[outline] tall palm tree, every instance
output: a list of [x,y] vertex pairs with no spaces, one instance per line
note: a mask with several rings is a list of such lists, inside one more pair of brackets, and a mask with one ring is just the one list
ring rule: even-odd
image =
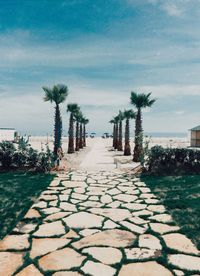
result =
[[115,138],[114,149],[118,149],[119,135],[119,116],[118,115],[114,117],[115,123]]
[[118,114],[119,120],[119,132],[118,145],[118,149],[117,147],[118,151],[123,151],[122,138],[123,140],[122,129],[122,122],[124,118],[123,113],[124,112],[119,111],[119,116]]
[[131,155],[130,138],[130,130],[129,123],[130,119],[135,119],[136,115],[134,111],[131,109],[129,110],[125,110],[124,113],[124,118],[126,119],[125,130],[125,139],[124,154],[125,156],[129,156]]
[[74,151],[74,123],[75,115],[79,110],[80,109],[78,105],[79,104],[73,103],[67,105],[67,112],[70,112],[69,125],[69,132],[68,130],[69,137],[68,148],[68,152],[69,154],[74,153],[75,149]]
[[113,124],[113,149],[115,147],[115,143],[116,137],[115,139],[116,131],[116,127],[114,118],[110,120],[109,123]]
[[83,129],[84,117],[82,113],[80,113],[79,128],[79,148],[82,149],[83,147]]
[[142,108],[150,107],[155,103],[156,99],[151,99],[151,93],[146,93],[148,94],[141,93],[131,92],[131,98],[130,96],[131,104],[134,105],[137,109],[135,125],[135,145],[134,150],[133,161],[138,162],[139,162],[143,151],[143,138],[142,119]]
[[76,143],[75,150],[78,151],[79,151],[80,137],[80,122],[82,114],[80,111],[81,110],[77,111],[75,114],[76,126]]
[[85,118],[83,118],[83,147],[86,147],[86,126],[89,122],[89,119]]
[[66,85],[60,84],[56,84],[58,85],[54,85],[52,88],[46,87],[42,87],[45,93],[44,101],[50,101],[52,104],[54,101],[55,105],[55,116],[54,135],[54,155],[57,156],[58,150],[60,147],[61,149],[62,131],[62,119],[61,117],[59,105],[65,101],[68,95],[68,88]]

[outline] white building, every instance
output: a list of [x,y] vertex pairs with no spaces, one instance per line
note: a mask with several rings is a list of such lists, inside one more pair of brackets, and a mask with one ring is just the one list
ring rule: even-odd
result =
[[3,141],[14,141],[15,135],[15,129],[13,128],[0,128],[0,142]]

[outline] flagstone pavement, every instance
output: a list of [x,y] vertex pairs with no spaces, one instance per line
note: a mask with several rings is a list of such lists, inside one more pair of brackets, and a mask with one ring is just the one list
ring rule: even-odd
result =
[[122,276],[145,276],[200,275],[200,253],[190,239],[181,233],[181,229],[174,222],[172,218],[165,208],[146,185],[138,178],[131,177],[117,170],[105,171],[107,170],[90,172],[77,170],[56,177],[38,199],[12,232],[0,242],[0,275],[37,276],[41,275],[70,276],[86,275],[103,276],[117,275]]

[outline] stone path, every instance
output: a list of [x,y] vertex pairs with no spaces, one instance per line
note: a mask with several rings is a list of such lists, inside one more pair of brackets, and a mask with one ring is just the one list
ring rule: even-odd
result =
[[115,275],[124,276],[138,276],[200,275],[200,261],[199,252],[191,241],[181,233],[179,227],[174,224],[171,217],[146,185],[137,178],[130,178],[124,174],[115,170],[113,171],[91,172],[77,171],[57,176],[43,193],[10,235],[0,241],[0,275],[35,276],[39,275],[72,276],[84,275],[105,276]]

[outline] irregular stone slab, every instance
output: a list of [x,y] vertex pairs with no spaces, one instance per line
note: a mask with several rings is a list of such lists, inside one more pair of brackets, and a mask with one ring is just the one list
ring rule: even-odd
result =
[[33,238],[32,241],[32,247],[30,253],[30,257],[33,259],[39,256],[42,256],[46,254],[56,250],[66,245],[71,241],[64,238],[41,238],[37,239]]
[[147,208],[148,210],[159,213],[163,213],[167,211],[166,210],[164,206],[162,205],[149,205]]
[[64,195],[70,195],[72,191],[73,190],[69,188],[67,189],[63,188],[66,189],[60,192]]
[[111,276],[115,274],[116,270],[113,268],[107,265],[91,261],[87,261],[83,267],[81,268],[84,273],[94,276],[103,276],[101,275],[107,276]]
[[134,186],[135,185],[139,187],[146,187],[146,184],[144,182],[138,181],[139,182],[134,182]]
[[8,276],[13,275],[14,272],[21,266],[22,266],[23,262],[23,254],[21,253],[4,252],[0,252],[0,275],[4,276]]
[[159,239],[156,237],[152,235],[148,234],[143,234],[145,235],[140,235],[139,238],[139,247],[143,247],[147,248],[152,249],[162,250],[162,247]]
[[120,226],[114,222],[110,220],[107,220],[104,224],[103,229],[112,229],[117,228]]
[[140,196],[140,198],[147,199],[155,198],[157,197],[153,194],[149,193],[144,194],[146,193],[142,193]]
[[156,221],[165,223],[172,222],[172,217],[168,214],[159,214],[157,215],[152,216],[148,219],[155,220]]
[[40,210],[45,214],[48,215],[52,214],[57,213],[61,210],[60,209],[55,207],[50,207],[48,208]]
[[133,232],[140,234],[142,234],[147,230],[144,228],[134,224],[127,221],[122,221],[120,224],[124,226]]
[[56,179],[57,180],[53,180],[50,185],[50,187],[55,187],[59,186],[60,182],[59,178],[58,180]]
[[200,257],[191,256],[183,254],[171,254],[173,255],[168,255],[168,262],[173,265],[181,269],[187,270],[190,271],[194,270],[200,272]]
[[24,218],[26,219],[39,218],[41,217],[40,213],[36,210],[34,209],[30,209],[26,214]]
[[97,196],[91,196],[90,195],[89,200],[96,201],[100,200],[99,199],[99,197]]
[[121,221],[130,217],[131,217],[131,212],[130,214],[129,210],[113,208],[93,208],[89,210],[90,212],[104,216],[111,219],[116,222]]
[[65,194],[63,195],[59,195],[59,200],[62,201],[68,201],[69,197],[70,196]]
[[159,200],[157,199],[144,199],[145,203],[150,204],[158,204],[159,202]]
[[48,201],[56,200],[57,199],[57,195],[43,195],[42,196],[41,195],[39,199],[41,200]]
[[100,201],[105,204],[107,204],[112,202],[112,197],[109,195],[103,195],[102,197],[101,195]]
[[54,200],[49,202],[49,207],[57,207],[58,205],[58,200]]
[[32,207],[33,208],[46,208],[47,206],[47,202],[43,201],[39,201],[39,202],[34,204]]
[[170,232],[174,232],[180,230],[180,227],[176,226],[171,226],[166,224],[160,223],[151,223],[149,224],[152,230],[157,233],[162,234],[168,233]]
[[33,234],[33,236],[38,237],[48,237],[59,236],[65,234],[65,229],[61,221],[55,221],[57,222],[53,222],[40,225],[38,230]]
[[87,253],[91,255],[94,258],[102,263],[110,265],[115,264],[120,262],[122,258],[122,254],[120,250],[115,248],[109,247],[89,247],[91,248],[87,248],[82,251],[83,253]]
[[75,193],[84,194],[86,190],[84,189],[86,188],[74,188],[74,191]]
[[100,230],[96,229],[85,229],[79,232],[79,234],[80,234],[85,237],[85,236],[89,236],[95,233],[100,232]]
[[39,270],[32,264],[26,267],[18,273],[15,275],[20,276],[41,276],[44,274],[41,274]]
[[188,239],[185,235],[178,233],[170,233],[172,234],[167,234],[161,237],[164,239],[164,240],[168,248],[176,250],[181,252],[195,254],[199,254],[199,252],[195,246],[190,239]]
[[108,204],[107,207],[116,208],[117,208],[123,203],[119,201],[113,201],[113,202]]
[[56,271],[68,269],[67,270],[74,268],[79,267],[85,259],[86,257],[81,255],[74,250],[70,248],[63,248],[65,249],[61,249],[48,254],[39,259],[39,266],[45,271],[50,271],[48,270]]
[[27,234],[33,231],[34,231],[37,226],[37,224],[29,223],[26,224],[22,223],[18,223],[18,224],[14,229],[13,231],[19,233]]
[[87,186],[88,185],[84,182],[70,181],[62,181],[62,185],[66,187],[67,188],[86,188]]
[[54,273],[53,272],[53,276],[80,276],[83,274],[77,273],[79,272],[67,271],[62,271]]
[[76,193],[72,193],[71,197],[75,199],[82,200],[87,200],[88,196],[83,194]]
[[73,211],[71,212],[77,211],[77,209],[75,205],[70,203],[65,202],[61,202],[60,204],[60,208],[66,211]]
[[107,193],[111,195],[116,195],[121,193],[121,191],[120,191],[116,188],[114,188],[107,191]]
[[30,235],[25,234],[23,235],[10,235],[6,236],[3,240],[0,241],[0,250],[23,250],[28,249],[30,245],[28,240],[29,236]]
[[56,213],[48,216],[43,220],[46,221],[53,221],[58,220],[67,216],[73,213],[71,212],[58,212],[60,213]]
[[69,232],[68,232],[63,236],[61,237],[64,238],[68,238],[66,239],[70,238],[68,239],[73,238],[78,238],[79,236],[74,230],[70,229]]
[[102,207],[103,205],[103,204],[98,202],[92,201],[87,200],[87,201],[79,204],[82,206],[87,207],[92,207],[90,208],[95,207]]
[[72,244],[75,248],[79,249],[90,246],[95,246],[99,245],[103,246],[120,247],[125,247],[129,246],[135,241],[136,237],[137,236],[128,231],[116,229],[111,229],[113,230],[106,230],[99,233],[96,233],[90,236],[83,238],[80,240]]
[[104,219],[104,217],[103,217],[89,213],[83,211],[71,215],[66,218],[63,219],[63,220],[67,225],[68,226],[72,228],[86,228],[101,227]]
[[136,211],[131,214],[134,216],[152,216],[153,214],[153,212],[146,210],[142,210],[140,211]]
[[130,249],[125,249],[125,252],[127,259],[134,260],[140,260],[152,258],[156,258],[160,256],[161,256],[161,251],[159,250],[143,248],[132,248]]
[[130,203],[131,202],[133,202],[139,197],[135,196],[134,196],[126,194],[121,194],[114,196],[114,199],[118,199],[117,200]]
[[139,186],[139,190],[143,193],[150,193],[152,191],[148,188],[144,188],[142,186],[141,189]]
[[80,176],[82,175],[79,176],[73,175],[71,179],[73,181],[85,181],[86,180],[86,176]]
[[149,222],[149,220],[145,220],[139,217],[132,217],[128,219],[130,220],[129,221],[133,222],[135,224],[141,225],[145,224]]
[[141,262],[124,265],[122,267],[119,273],[119,276],[162,276],[173,276],[173,274],[167,269],[163,266],[154,261],[150,261],[146,262]]
[[145,204],[131,203],[125,203],[127,204],[122,204],[122,207],[124,207],[128,209],[135,210],[143,210],[148,206]]

